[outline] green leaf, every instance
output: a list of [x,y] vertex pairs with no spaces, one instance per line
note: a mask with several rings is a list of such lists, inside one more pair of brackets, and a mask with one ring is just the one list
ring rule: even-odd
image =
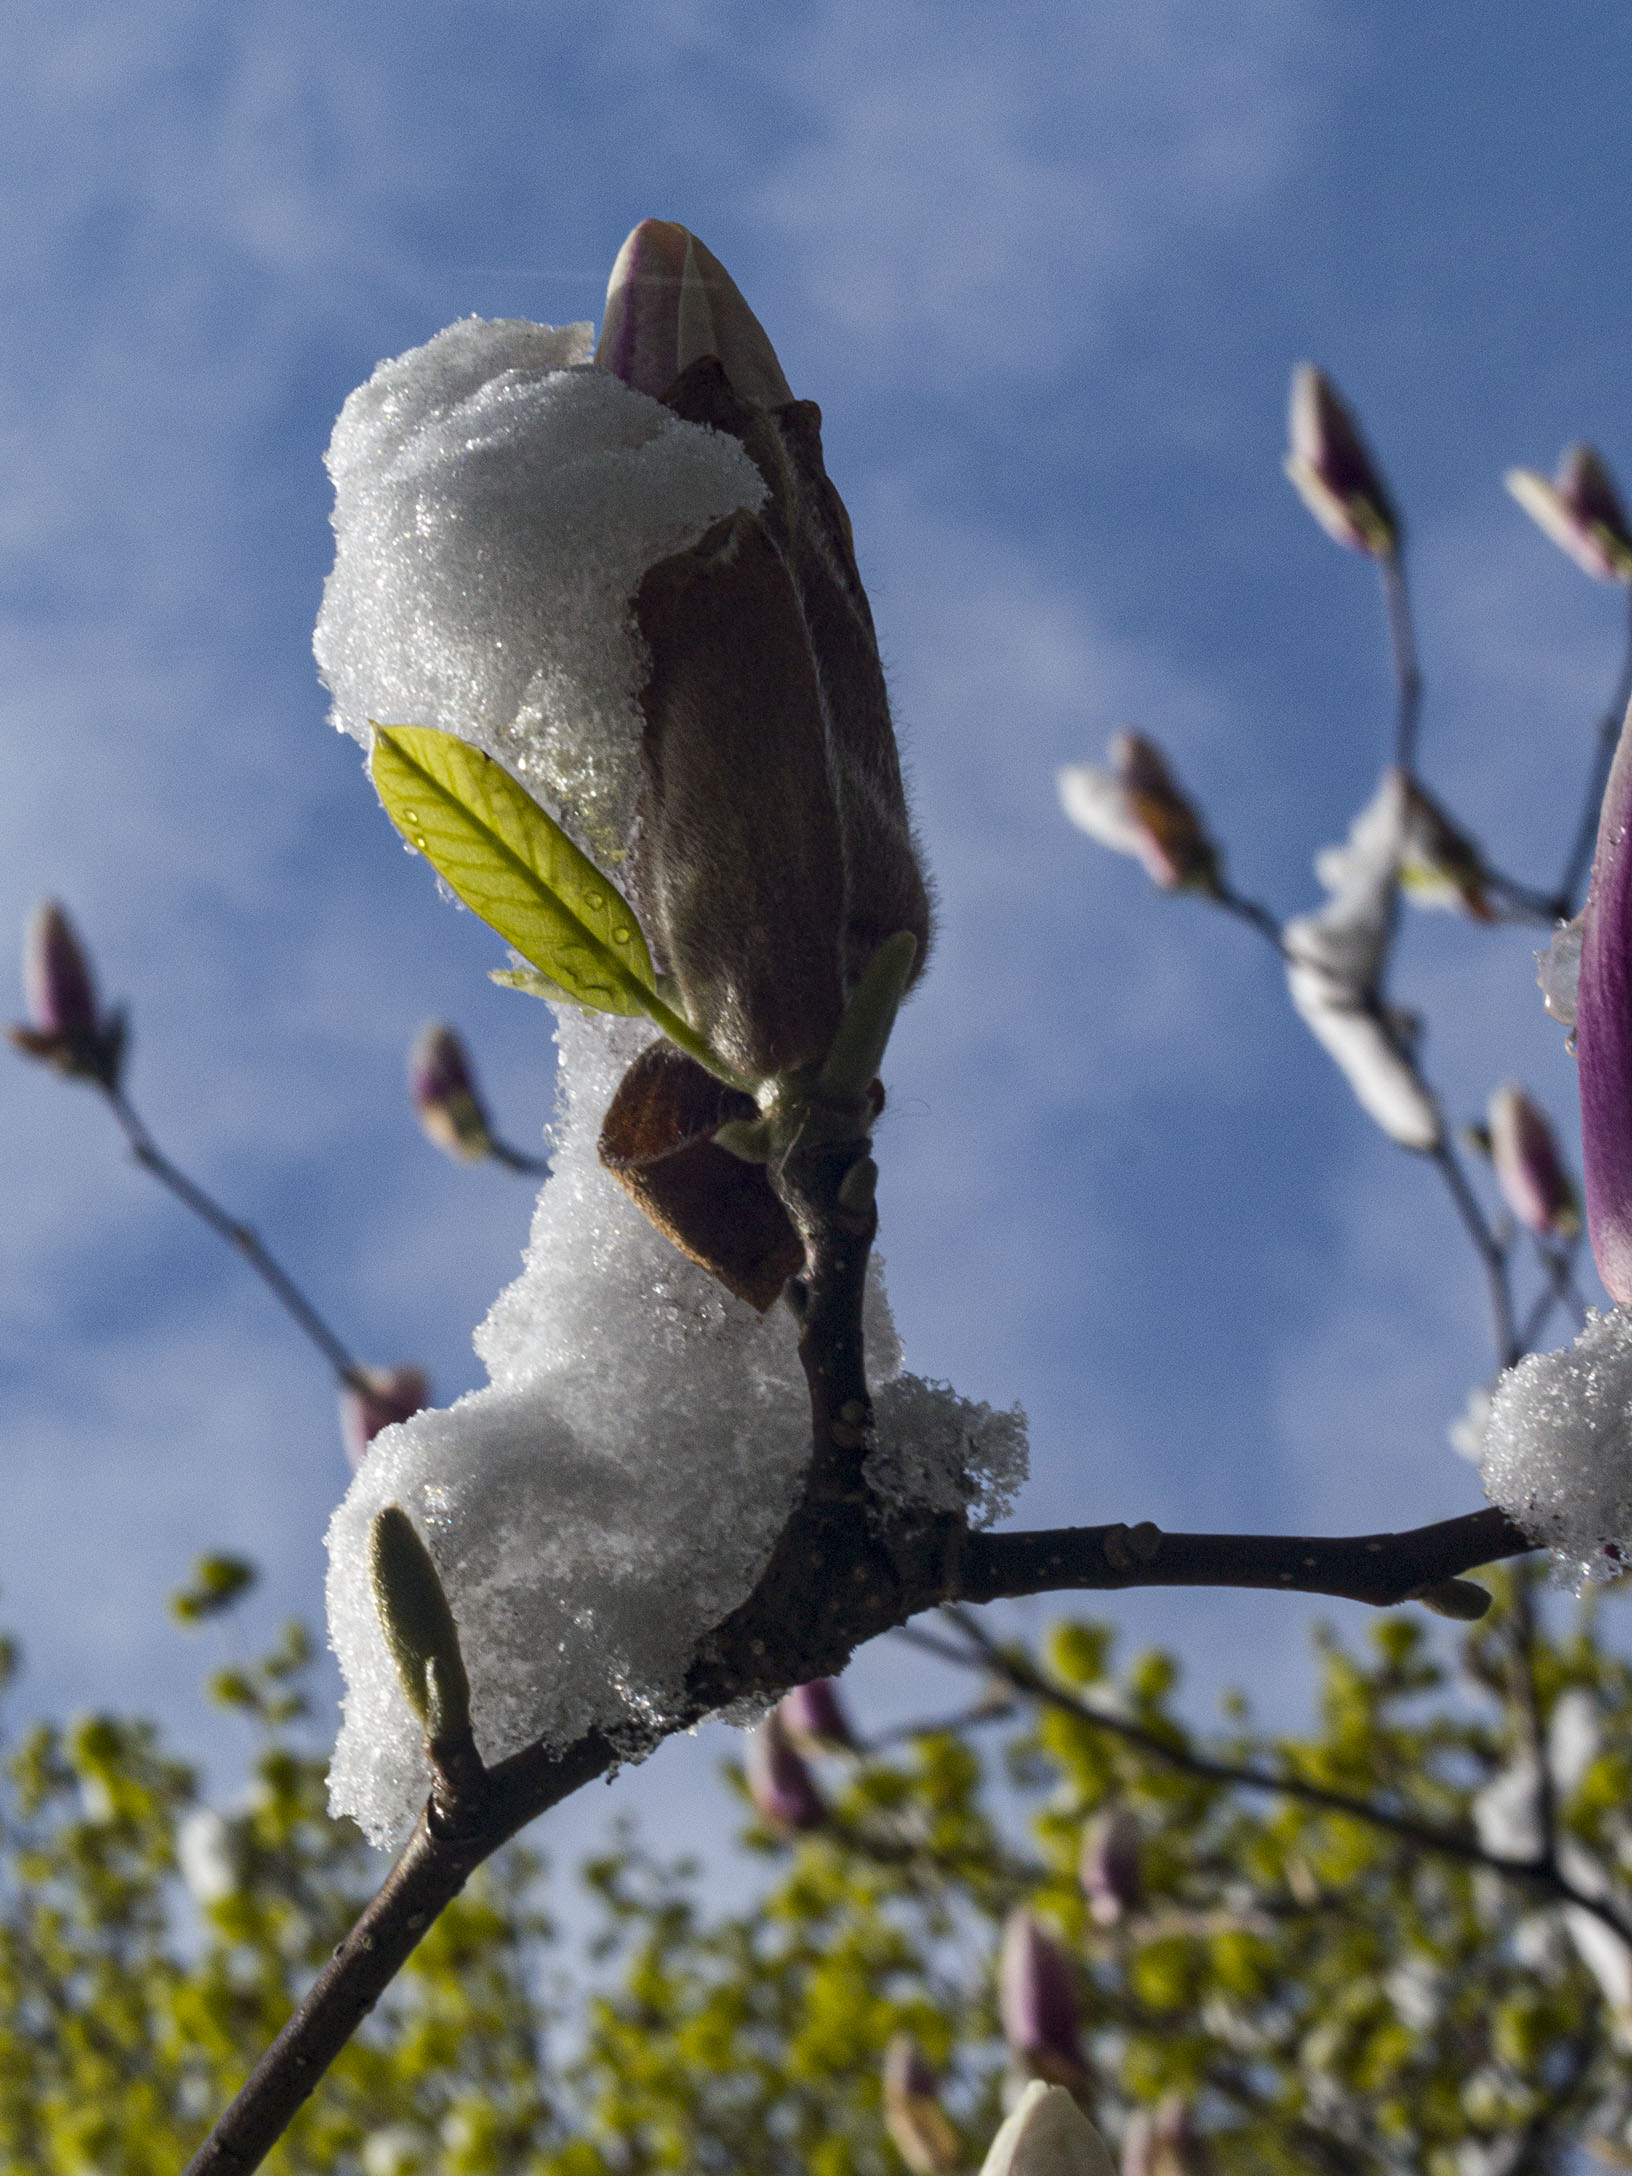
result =
[[428,859],[459,897],[572,1000],[598,1010],[632,1015],[647,1012],[656,977],[636,916],[619,891],[497,762],[453,735],[420,727],[377,728],[371,766],[374,783],[388,814],[403,836]]

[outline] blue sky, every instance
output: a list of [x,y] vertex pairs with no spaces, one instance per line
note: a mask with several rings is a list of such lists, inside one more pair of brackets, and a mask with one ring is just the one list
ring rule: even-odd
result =
[[[397,848],[317,687],[308,640],[329,550],[322,450],[341,399],[374,365],[461,314],[593,318],[618,241],[646,213],[690,223],[730,266],[826,422],[830,466],[853,511],[943,910],[937,965],[898,1033],[881,1144],[884,1255],[912,1366],[1032,1413],[1035,1478],[1021,1517],[1297,1529],[1409,1525],[1480,1501],[1443,1428],[1488,1364],[1482,1296],[1429,1174],[1377,1136],[1291,1012],[1268,948],[1091,847],[1058,816],[1052,774],[1133,722],[1166,744],[1250,890],[1290,913],[1315,901],[1310,859],[1370,793],[1385,741],[1387,667],[1370,572],[1321,537],[1279,475],[1286,380],[1298,359],[1320,360],[1356,402],[1407,511],[1429,689],[1423,771],[1509,868],[1541,882],[1556,866],[1618,650],[1618,605],[1550,550],[1500,492],[1500,470],[1590,436],[1632,480],[1627,17],[1607,0],[1535,10],[1320,0],[816,4],[222,4],[21,0],[0,23],[0,590],[0,931],[46,890],[66,898],[135,1019],[134,1094],[164,1143],[257,1224],[366,1358],[423,1360],[447,1397],[478,1380],[468,1333],[515,1265],[530,1202],[516,1181],[438,1160],[403,1108],[402,1049],[428,1014],[462,1026],[510,1133],[530,1141],[550,1109],[545,1013],[486,984],[496,948]],[[324,1373],[238,1266],[129,1167],[93,1099],[13,1060],[0,1068],[1,1601],[29,1648],[28,1705],[146,1704],[230,1764],[232,1743],[190,1713],[205,1650],[165,1624],[161,1599],[201,1548],[243,1549],[268,1573],[245,1632],[320,1603],[322,1529],[345,1479]],[[1430,1017],[1429,1064],[1459,1117],[1516,1074],[1572,1126],[1572,1071],[1530,983],[1529,937],[1416,918],[1403,945],[1398,994]],[[1304,1682],[1295,1602],[1186,1594],[1108,1603],[1133,1636],[1176,1641],[1201,1691],[1238,1679],[1286,1709]],[[617,1791],[709,1791],[710,1736]],[[859,1666],[864,1705],[917,1696],[898,1649]]]

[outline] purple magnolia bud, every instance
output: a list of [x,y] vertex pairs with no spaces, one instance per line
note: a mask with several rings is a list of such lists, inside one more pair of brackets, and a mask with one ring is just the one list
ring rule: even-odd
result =
[[1506,488],[1548,537],[1592,577],[1608,583],[1632,583],[1632,533],[1612,477],[1599,455],[1588,445],[1577,443],[1565,449],[1551,483],[1536,472],[1516,468],[1505,473]]
[[1096,1923],[1113,1926],[1139,1904],[1141,1893],[1141,1832],[1135,1817],[1125,1808],[1116,1808],[1099,1816],[1085,1831],[1079,1863],[1079,1879]]
[[779,1704],[779,1712],[790,1736],[801,1750],[820,1752],[856,1752],[859,1747],[832,1680],[823,1678],[792,1689]]
[[24,953],[25,997],[32,1025],[42,1033],[54,1035],[82,1035],[94,1033],[99,1023],[92,970],[85,949],[65,910],[56,900],[45,899],[35,908],[26,931]]
[[1488,1106],[1490,1153],[1497,1180],[1509,1208],[1524,1226],[1542,1236],[1571,1236],[1580,1230],[1580,1214],[1575,1189],[1564,1167],[1547,1116],[1519,1086],[1509,1083],[1494,1091]]
[[1073,1966],[1065,1951],[1025,1907],[1016,1907],[1006,1921],[999,1970],[999,2009],[1002,2031],[1012,2051],[1029,2076],[1073,2088],[1081,2085],[1088,2076],[1079,2041],[1080,2006]]
[[360,1466],[374,1437],[388,1426],[407,1419],[427,1406],[430,1396],[429,1378],[423,1371],[408,1364],[388,1369],[366,1368],[361,1371],[367,1388],[344,1384],[340,1396],[341,1432],[346,1455],[353,1470]]
[[1351,414],[1325,374],[1310,365],[1300,365],[1293,375],[1289,415],[1290,448],[1283,465],[1286,475],[1326,533],[1346,548],[1378,558],[1392,557],[1400,547],[1400,522],[1385,484]]
[[962,2162],[961,2145],[938,2099],[939,2080],[923,2049],[910,2033],[894,2034],[886,2051],[883,2084],[884,2117],[888,2133],[914,2176],[952,2176]]
[[619,377],[635,389],[660,400],[692,363],[707,355],[719,359],[739,396],[771,409],[794,400],[769,338],[726,270],[700,240],[679,224],[648,218],[626,238],[612,269],[595,360],[598,367]]
[[1108,772],[1088,765],[1068,766],[1057,774],[1063,810],[1079,828],[1102,844],[1137,859],[1159,889],[1215,891],[1219,880],[1219,854],[1156,744],[1138,733],[1124,730],[1108,744],[1112,767]]
[[1601,808],[1594,867],[1583,922],[1575,1032],[1581,1101],[1584,1190],[1592,1248],[1603,1285],[1615,1302],[1632,1301],[1632,853],[1627,852],[1627,827],[1632,808],[1632,730],[1624,725]]
[[67,1076],[93,1079],[112,1091],[118,1086],[125,1041],[125,1021],[119,1010],[100,1014],[88,955],[64,908],[49,898],[35,908],[25,932],[23,972],[29,1024],[11,1024],[5,1032],[16,1049],[50,1064]]
[[455,1030],[441,1021],[430,1021],[421,1030],[408,1054],[407,1077],[410,1099],[423,1131],[434,1144],[458,1161],[476,1161],[492,1155],[494,1142],[465,1046]]
[[826,1817],[826,1805],[778,1710],[773,1710],[749,1736],[746,1767],[749,1793],[756,1810],[768,1825],[785,1833],[814,1830],[822,1825]]
[[1489,878],[1478,845],[1460,829],[1415,779],[1405,778],[1405,808],[1399,876],[1402,887],[1417,905],[1463,912],[1475,919],[1489,923],[1496,917],[1489,896]]

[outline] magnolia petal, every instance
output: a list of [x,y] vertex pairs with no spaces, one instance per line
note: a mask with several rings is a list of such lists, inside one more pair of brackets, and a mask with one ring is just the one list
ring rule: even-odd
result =
[[1618,1303],[1632,1299],[1632,857],[1626,850],[1627,819],[1632,811],[1632,733],[1624,726],[1601,808],[1596,855],[1584,919],[1576,1024],[1586,1206],[1593,1253],[1606,1290]]

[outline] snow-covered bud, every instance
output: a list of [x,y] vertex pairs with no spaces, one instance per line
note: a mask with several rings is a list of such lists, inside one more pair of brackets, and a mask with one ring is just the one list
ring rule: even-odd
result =
[[960,2143],[938,2099],[939,2080],[923,2049],[910,2033],[894,2034],[886,2051],[883,2081],[884,2118],[888,2134],[914,2176],[952,2176],[963,2160]]
[[462,1161],[478,1161],[492,1154],[493,1138],[464,1043],[453,1028],[441,1021],[426,1022],[410,1049],[407,1064],[408,1091],[415,1114],[426,1136],[449,1156]]
[[815,1679],[788,1692],[778,1706],[785,1727],[797,1746],[809,1752],[857,1752],[857,1741],[832,1679]]
[[1486,923],[1495,918],[1489,895],[1489,877],[1477,844],[1462,831],[1414,778],[1405,779],[1406,808],[1399,880],[1407,895],[1419,906],[1459,911]]
[[363,1382],[343,1384],[339,1399],[342,1439],[348,1461],[354,1470],[360,1466],[371,1442],[386,1427],[406,1420],[429,1404],[431,1385],[425,1372],[409,1364],[390,1368],[363,1368],[359,1372]]
[[1070,2087],[1080,2086],[1088,2076],[1079,2040],[1080,2005],[1073,1966],[1066,1952],[1025,1907],[1016,1907],[1006,1921],[999,1968],[999,2013],[1005,2040],[1022,2067],[1031,2077]]
[[125,1042],[125,1022],[120,1011],[100,1014],[89,957],[67,913],[57,901],[46,898],[37,905],[26,927],[23,954],[23,978],[29,1023],[9,1025],[7,1035],[17,1049],[50,1064],[68,1076],[92,1079],[111,1089],[117,1088]]
[[1584,918],[1575,1028],[1581,1101],[1583,1166],[1588,1223],[1594,1256],[1606,1290],[1616,1302],[1632,1301],[1632,851],[1628,851],[1627,828],[1632,809],[1632,730],[1624,725],[1601,808],[1595,860]]
[[997,2132],[979,2176],[1116,2176],[1105,2142],[1066,2089],[1037,2080],[1029,2084],[1016,2107]]
[[1213,2160],[1195,2127],[1190,2104],[1180,2096],[1169,2096],[1157,2111],[1140,2110],[1132,2118],[1125,2137],[1121,2176],[1210,2176]]
[[1286,475],[1323,529],[1336,541],[1354,551],[1385,559],[1398,551],[1401,532],[1399,519],[1385,484],[1351,414],[1325,374],[1311,365],[1300,365],[1293,375],[1289,413],[1289,451],[1283,464]]
[[1159,747],[1141,734],[1124,730],[1109,742],[1110,771],[1082,765],[1064,767],[1057,778],[1064,813],[1084,832],[1099,843],[1138,859],[1153,883],[1162,889],[1214,891],[1219,883],[1220,858],[1195,809],[1179,787]]
[[636,389],[660,400],[689,365],[706,355],[718,358],[739,395],[769,409],[794,399],[769,339],[724,267],[697,237],[678,224],[648,218],[633,229],[620,250],[610,278],[594,362]]
[[1632,583],[1632,529],[1607,466],[1592,447],[1579,443],[1566,447],[1551,483],[1537,472],[1516,468],[1505,473],[1506,488],[1548,537],[1592,577],[1608,583]]
[[826,1805],[778,1710],[773,1710],[749,1736],[746,1767],[749,1794],[757,1812],[768,1825],[788,1834],[820,1828],[826,1818]]
[[1511,1211],[1527,1229],[1547,1237],[1571,1236],[1580,1230],[1580,1213],[1575,1188],[1566,1172],[1547,1116],[1518,1085],[1509,1083],[1497,1089],[1489,1099],[1488,1118],[1491,1160],[1499,1186]]
[[1112,1927],[1137,1906],[1141,1895],[1141,1833],[1136,1819],[1126,1808],[1116,1808],[1099,1815],[1085,1830],[1079,1862],[1079,1879],[1096,1923]]

